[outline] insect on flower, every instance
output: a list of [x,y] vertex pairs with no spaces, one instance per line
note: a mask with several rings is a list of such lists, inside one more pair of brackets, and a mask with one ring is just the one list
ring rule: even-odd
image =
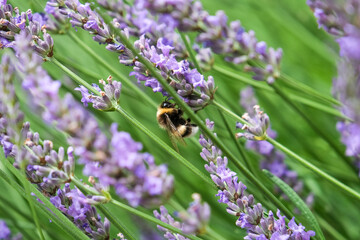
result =
[[190,119],[185,120],[182,116],[184,112],[179,108],[175,106],[177,105],[164,100],[158,108],[157,113],[157,120],[161,128],[166,129],[172,143],[178,152],[178,149],[176,143],[180,141],[183,145],[187,145],[183,139],[183,138],[192,136],[196,134],[198,130],[198,126],[190,122]]

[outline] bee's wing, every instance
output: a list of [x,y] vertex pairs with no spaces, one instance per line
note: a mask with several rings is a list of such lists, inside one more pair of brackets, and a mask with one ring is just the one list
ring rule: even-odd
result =
[[183,145],[186,145],[185,140],[184,142],[183,138],[171,120],[169,116],[165,113],[166,119],[165,117],[166,121],[167,128],[166,128],[171,141],[176,150],[179,152],[178,148],[176,143],[179,142]]

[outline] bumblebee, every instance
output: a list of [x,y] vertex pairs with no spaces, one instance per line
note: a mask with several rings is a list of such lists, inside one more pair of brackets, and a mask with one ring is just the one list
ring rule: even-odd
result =
[[178,150],[176,143],[177,141],[183,143],[181,144],[186,145],[186,144],[183,138],[192,136],[196,134],[198,130],[198,126],[190,122],[190,119],[185,120],[182,116],[184,112],[174,104],[164,100],[158,108],[157,113],[157,120],[160,127],[167,130],[168,134],[173,145]]

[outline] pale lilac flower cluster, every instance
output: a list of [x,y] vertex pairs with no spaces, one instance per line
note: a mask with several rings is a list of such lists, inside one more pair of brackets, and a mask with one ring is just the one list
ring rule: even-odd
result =
[[354,19],[352,16],[357,14],[359,5],[357,0],[347,0],[343,1],[335,0],[329,0],[325,1],[321,0],[308,0],[307,3],[313,12],[318,21],[319,27],[321,27],[326,31],[334,35],[339,36],[344,35],[345,26],[346,26],[350,19]]
[[[245,66],[245,70],[251,71],[255,74],[253,78],[256,80],[264,80],[270,83],[274,82],[280,75],[280,63],[282,56],[282,49],[267,48],[266,42],[260,42],[256,39],[254,31],[246,32],[238,20],[228,23],[228,18],[223,11],[219,11],[213,16],[204,10],[200,1],[188,0],[177,1],[169,0],[138,0],[133,3],[141,8],[147,8],[151,13],[156,14],[159,19],[164,19],[163,22],[170,22],[181,31],[194,31],[199,32],[196,40],[205,47],[211,48],[212,51],[218,54],[224,55],[225,59],[236,64],[249,63]],[[260,62],[263,67],[259,67],[253,64],[253,61]]]
[[[192,234],[196,235],[198,234],[202,234],[206,232],[206,227],[209,221],[210,217],[210,206],[206,203],[201,204],[201,198],[199,194],[193,194],[193,198],[194,200],[186,211],[178,212],[175,213],[175,217],[179,218],[181,221],[177,221],[169,214],[167,209],[163,206],[160,207],[160,212],[154,209],[154,216],[160,220],[177,228],[181,230],[185,234]],[[189,239],[180,234],[172,233],[168,229],[158,226],[159,231],[165,232],[164,237],[167,239],[174,240],[176,239],[181,240],[185,240]]]
[[[305,227],[300,224],[296,224],[293,217],[286,226],[285,217],[281,215],[279,209],[277,212],[278,219],[275,219],[274,215],[270,210],[266,216],[265,211],[260,203],[255,203],[253,195],[245,195],[246,186],[241,182],[239,182],[235,172],[231,171],[227,166],[228,162],[227,158],[222,156],[221,152],[211,141],[202,134],[199,141],[203,148],[200,154],[203,159],[208,163],[205,166],[206,170],[210,173],[212,179],[219,189],[217,196],[219,196],[219,202],[227,205],[227,211],[229,214],[239,217],[235,225],[247,230],[247,236],[243,239],[252,240],[281,239],[302,240],[310,240],[310,237],[315,235],[315,232],[311,231],[305,231]],[[209,129],[213,131],[214,123],[207,119],[206,122]]]
[[353,120],[352,122],[344,121],[337,122],[337,128],[341,135],[341,139],[346,147],[346,155],[354,157],[356,166],[360,169],[360,106],[359,102],[360,94],[360,23],[358,20],[360,17],[360,0],[351,0],[339,1],[333,0],[329,1],[309,0],[308,3],[311,8],[314,9],[314,13],[318,20],[319,26],[323,28],[330,33],[336,36],[340,47],[340,54],[341,58],[338,63],[338,76],[334,79],[333,86],[333,95],[340,100],[343,105],[339,108],[342,113]]
[[247,124],[237,123],[237,128],[240,128],[246,132],[242,133],[237,133],[236,136],[238,138],[243,137],[249,140],[254,140],[261,141],[266,139],[267,135],[267,130],[270,124],[270,120],[267,114],[260,110],[260,106],[259,105],[255,105],[254,107],[253,105],[253,113],[250,112],[250,114],[246,112],[242,117],[246,122],[247,120]]
[[58,189],[56,195],[50,198],[51,203],[62,212],[71,220],[75,223],[75,225],[85,233],[90,239],[97,240],[107,240],[110,238],[109,233],[110,227],[110,223],[107,218],[104,218],[104,222],[101,221],[101,216],[97,213],[96,208],[88,203],[88,198],[79,190],[77,188],[71,189],[69,183],[66,183],[63,189]]
[[29,131],[27,137],[25,144],[28,149],[28,155],[29,163],[26,168],[27,177],[32,184],[37,184],[39,188],[44,194],[49,195],[54,195],[57,189],[63,184],[71,181],[71,178],[74,173],[75,163],[72,146],[67,149],[67,160],[65,160],[65,151],[63,147],[60,147],[57,152],[53,148],[53,143],[47,139],[43,141],[42,145],[39,144],[39,133],[33,133]]
[[[145,58],[154,64],[163,76],[191,108],[196,111],[201,109],[208,105],[214,97],[215,89],[213,77],[209,76],[207,79],[195,69],[191,68],[189,62],[185,60],[179,61],[176,59],[176,55],[171,52],[174,50],[173,42],[168,39],[162,37],[157,39],[156,43],[151,44],[151,40],[145,37],[145,35],[141,35],[139,40],[135,41],[135,46]],[[90,7],[89,3],[83,4],[76,0],[65,0],[62,5],[59,0],[58,5],[60,12],[68,16],[74,27],[80,27],[92,34],[95,41],[105,44],[108,50],[120,53],[119,59],[121,63],[129,66],[133,66],[134,70],[131,74],[135,76],[138,82],[144,81],[146,86],[151,87],[154,92],[161,92],[164,96],[168,96],[156,78],[150,75],[148,69],[136,59],[132,52],[125,48],[121,42],[111,33],[109,26],[106,25],[101,17],[94,11]],[[130,38],[130,32],[128,28],[124,28],[123,33]],[[206,59],[206,55],[202,58]],[[119,22],[117,25],[121,25]]]
[[[282,152],[277,150],[272,144],[266,141],[250,141],[252,140],[246,142],[246,147],[253,150],[258,153],[263,157],[261,164],[261,169],[267,169],[273,174],[281,179],[289,185],[297,194],[302,195],[303,193],[303,182],[299,180],[296,172],[289,169],[285,162],[284,163],[285,156]],[[240,104],[246,111],[250,111],[252,107],[257,104],[257,101],[252,88],[250,87],[245,87],[240,93]],[[269,127],[267,130],[267,135],[272,138],[275,138],[277,134]],[[314,195],[310,194],[306,197],[306,201],[308,205],[312,205],[313,196]],[[287,198],[286,194],[282,194],[282,197]],[[280,188],[275,190],[280,191]]]
[[71,176],[73,173],[75,165],[71,147],[67,150],[68,160],[65,160],[65,153],[64,148],[60,147],[58,151],[53,150],[53,143],[48,140],[44,140],[40,145],[40,137],[38,133],[34,133],[30,131],[30,123],[24,121],[24,114],[20,111],[18,102],[15,95],[13,78],[14,76],[13,71],[15,71],[8,55],[3,55],[0,67],[2,71],[0,78],[0,130],[1,134],[0,139],[0,144],[3,148],[6,157],[10,156],[15,159],[15,166],[19,167],[22,165],[26,167],[26,173],[29,181],[38,186],[44,194],[53,195],[62,183],[71,181]]
[[22,235],[20,233],[12,237],[11,235],[11,231],[6,224],[6,222],[2,220],[0,220],[0,240],[20,240],[22,239]]
[[62,34],[66,32],[69,27],[69,21],[67,17],[60,13],[60,9],[56,6],[58,6],[56,0],[49,0],[46,5],[44,11],[44,13],[39,13],[39,14],[44,20],[46,28],[49,32],[54,33]]
[[[24,166],[28,180],[32,183],[37,185],[43,194],[47,196],[54,196],[57,192],[57,196],[51,198],[51,202],[77,225],[82,230],[93,239],[109,239],[109,222],[105,219],[105,226],[101,222],[99,217],[96,212],[95,208],[89,205],[104,202],[104,197],[100,196],[91,196],[85,197],[79,190],[68,191],[70,182],[74,171],[75,163],[73,153],[73,149],[70,147],[67,152],[68,160],[64,160],[65,156],[64,148],[60,147],[58,151],[53,150],[53,144],[50,140],[45,140],[40,143],[40,138],[38,133],[33,133],[29,130],[31,124],[23,122],[23,114],[19,109],[19,105],[15,95],[13,77],[13,66],[9,59],[8,55],[4,55],[0,66],[4,73],[0,77],[0,116],[1,145],[4,149],[6,156],[15,157],[15,167]],[[6,229],[0,221],[0,239],[11,239]],[[17,42],[24,39],[30,45],[31,38],[21,38],[27,33],[23,32],[16,36],[15,48],[19,51]],[[62,184],[66,184],[64,192],[60,188]]]
[[[23,81],[23,87],[30,92],[33,97],[33,104],[41,109],[43,119],[50,123],[55,123],[56,127],[69,135],[68,140],[69,144],[74,147],[74,154],[79,157],[79,163],[85,164],[84,173],[89,176],[94,176],[98,178],[100,183],[106,186],[113,186],[120,197],[126,199],[131,205],[136,206],[140,204],[145,206],[152,205],[159,205],[168,198],[172,192],[173,182],[173,177],[167,173],[167,169],[165,165],[156,166],[153,157],[147,153],[141,153],[142,145],[133,141],[128,133],[117,131],[117,126],[113,125],[110,130],[113,136],[109,139],[101,129],[93,116],[88,112],[68,94],[62,99],[59,94],[60,82],[52,80],[45,70],[41,67],[42,60],[36,55],[30,47],[31,36],[24,33],[16,35],[16,51],[20,64],[19,69],[24,74]],[[113,94],[113,96],[107,95],[110,99],[119,97],[120,91],[120,84],[114,81],[110,81],[111,83],[105,85],[106,94]]]
[[[200,74],[197,69],[192,69],[187,60],[177,61],[175,57],[170,51],[174,48],[163,38],[158,39],[157,46],[150,46],[149,42],[143,35],[135,43],[135,47],[141,51],[142,55],[152,62],[160,70],[162,75],[177,92],[180,97],[195,111],[202,109],[209,104],[214,97],[214,94],[216,90],[214,83],[214,78],[210,75],[206,81],[204,75]],[[144,65],[137,61],[135,62],[134,71],[130,74],[135,76],[140,81],[145,81],[145,86],[148,86],[152,88],[154,92],[161,92],[164,96],[168,96],[156,78],[150,75]]]
[[13,47],[14,43],[15,35],[19,34],[21,31],[25,31],[32,35],[32,41],[31,46],[40,56],[45,57],[52,57],[54,44],[52,37],[46,32],[46,28],[45,21],[42,15],[38,14],[32,14],[31,10],[24,12],[20,13],[18,8],[13,8],[12,4],[7,4],[7,0],[5,0],[0,2],[0,48],[4,48]]
[[[177,26],[178,27],[182,28],[172,16],[165,14],[160,15],[154,14],[145,7],[142,1],[135,1],[133,5],[128,5],[122,0],[113,1],[111,0],[98,0],[97,2],[104,8],[113,19],[113,24],[117,26],[121,29],[125,28],[129,29],[129,34],[133,36],[139,37],[144,34],[149,41],[149,45],[157,45],[158,39],[163,38],[175,48],[171,51],[177,59],[188,59],[189,54],[180,36],[176,31]],[[199,62],[200,68],[206,71],[210,70],[214,62],[214,58],[210,48],[200,48],[199,46],[195,46],[197,54],[196,57]]]
[[99,84],[100,82],[104,87],[104,91],[96,84],[92,84],[92,85],[95,89],[100,95],[101,96],[94,95],[93,93],[89,93],[88,89],[83,86],[82,85],[74,89],[81,92],[82,96],[81,102],[83,102],[84,106],[88,106],[88,103],[92,103],[93,107],[96,109],[106,111],[113,111],[114,109],[114,103],[119,104],[120,99],[121,83],[117,81],[113,81],[111,76],[109,76],[106,81],[102,80],[99,80]]

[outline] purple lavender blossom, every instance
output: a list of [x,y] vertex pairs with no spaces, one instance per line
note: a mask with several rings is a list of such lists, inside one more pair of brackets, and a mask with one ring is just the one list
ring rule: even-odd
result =
[[0,239],[3,240],[20,240],[22,239],[22,235],[20,233],[12,237],[11,236],[11,232],[7,225],[6,226],[6,222],[2,220],[0,220]]
[[[310,237],[315,235],[315,232],[311,231],[306,232],[302,225],[296,225],[293,218],[286,227],[285,216],[281,216],[279,209],[277,213],[278,220],[274,218],[273,214],[270,210],[266,218],[261,203],[256,204],[253,195],[245,195],[246,186],[242,182],[238,182],[238,178],[235,172],[231,171],[227,166],[228,162],[227,158],[222,156],[221,152],[211,141],[202,134],[199,141],[203,148],[200,155],[207,163],[204,168],[209,172],[212,179],[219,189],[217,196],[219,196],[219,202],[227,205],[227,212],[232,215],[239,217],[235,225],[247,230],[248,235],[244,239],[250,240],[281,239],[295,239],[310,240]],[[207,119],[206,124],[211,131],[214,127],[214,123]]]
[[248,124],[245,124],[237,123],[237,127],[243,129],[241,130],[245,130],[245,133],[237,133],[236,136],[238,138],[243,137],[247,139],[252,140],[262,141],[266,139],[267,135],[267,130],[269,126],[270,122],[269,118],[267,114],[260,110],[260,106],[256,105],[254,107],[253,105],[254,113],[248,114],[250,113],[244,113],[242,117],[246,122],[247,120]]
[[32,14],[31,9],[26,12],[19,12],[18,8],[13,8],[11,4],[6,4],[7,0],[0,2],[0,48],[8,48],[14,46],[13,42],[15,38],[15,36],[21,32],[26,31],[32,35],[32,47],[40,56],[45,57],[53,57],[53,47],[54,43],[52,38],[46,31],[45,21],[43,17],[38,14]]
[[[210,206],[206,203],[201,204],[201,198],[199,194],[193,194],[192,196],[194,200],[186,211],[178,212],[174,215],[182,221],[177,221],[169,214],[167,209],[163,206],[160,206],[160,212],[154,209],[154,216],[160,220],[177,228],[181,230],[186,234],[192,234],[196,235],[198,234],[202,234],[206,231],[206,227],[210,218]],[[158,229],[163,232],[165,232],[164,237],[167,239],[174,239],[185,240],[189,239],[179,234],[173,233],[169,231],[169,230],[158,225]]]
[[113,81],[111,76],[109,76],[106,81],[102,80],[99,80],[99,84],[100,82],[104,87],[104,91],[102,91],[98,85],[94,84],[93,83],[93,87],[97,90],[100,95],[101,96],[96,96],[92,94],[89,93],[88,89],[83,86],[82,85],[74,89],[81,92],[82,96],[81,102],[83,102],[84,106],[88,106],[89,101],[93,106],[96,109],[104,111],[113,111],[115,106],[113,105],[114,103],[119,104],[121,87],[121,83],[117,81]]
[[[214,97],[215,89],[213,77],[209,76],[207,81],[196,69],[192,69],[186,60],[178,61],[175,54],[171,53],[174,49],[173,41],[163,37],[157,39],[152,45],[151,40],[145,37],[145,35],[141,35],[140,39],[135,42],[135,46],[145,58],[154,64],[169,83],[192,109],[196,111],[201,109],[208,105]],[[149,72],[144,65],[137,61],[132,52],[125,48],[121,42],[110,32],[109,27],[105,24],[103,20],[96,12],[91,10],[89,4],[82,4],[75,0],[66,0],[63,5],[58,4],[61,13],[67,15],[74,27],[80,27],[87,31],[94,36],[94,40],[107,45],[107,49],[121,54],[119,57],[121,63],[129,66],[133,66],[134,71],[130,74],[135,76],[139,82],[144,81],[145,86],[151,87],[154,92],[160,92],[165,96],[169,96],[163,89],[161,85]],[[125,28],[122,32],[129,38],[131,29]],[[122,23],[116,22],[114,27],[120,27]]]
[[81,191],[76,188],[72,189],[70,188],[70,184],[67,183],[63,189],[58,189],[56,196],[50,198],[51,203],[57,208],[65,214],[69,219],[73,221],[76,226],[83,231],[86,235],[92,239],[103,240],[107,240],[110,238],[109,233],[110,227],[110,223],[107,218],[104,218],[104,222],[101,221],[101,217],[97,212],[95,207],[88,204],[89,197],[85,196]]
[[15,94],[13,83],[13,66],[10,62],[8,55],[4,55],[2,59],[1,68],[3,73],[0,77],[0,123],[1,140],[0,145],[4,148],[5,156],[9,156],[14,158],[16,167],[25,166],[27,177],[33,184],[37,184],[43,193],[47,195],[53,195],[60,185],[71,180],[75,165],[72,148],[68,148],[68,160],[65,160],[64,148],[60,147],[58,151],[53,150],[53,144],[50,140],[45,140],[40,144],[40,137],[38,133],[34,133],[30,131],[30,123],[24,121],[23,114],[20,110]]
[[66,32],[68,28],[69,22],[67,17],[60,13],[60,9],[59,9],[57,4],[57,0],[49,0],[46,5],[44,11],[44,13],[40,13],[43,18],[45,23],[44,24],[49,32],[54,33],[62,34]]
[[[84,173],[98,178],[101,184],[114,187],[119,196],[127,200],[131,205],[136,206],[140,204],[146,206],[160,205],[171,195],[173,186],[173,177],[168,174],[166,166],[164,165],[157,166],[154,162],[154,158],[148,153],[141,153],[142,145],[133,141],[131,137],[128,133],[117,131],[117,126],[113,124],[110,129],[112,133],[112,137],[110,139],[104,134],[93,116],[88,112],[68,94],[62,99],[59,95],[59,91],[60,83],[51,79],[47,73],[41,66],[41,60],[33,51],[30,47],[31,37],[24,32],[16,36],[16,43],[15,47],[21,67],[19,67],[20,71],[24,74],[23,81],[23,87],[31,93],[34,105],[39,107],[44,120],[50,123],[55,123],[57,128],[69,135],[68,141],[70,145],[74,147],[74,154],[79,157],[79,163],[85,164]],[[120,83],[110,80],[109,84],[105,84],[105,92],[109,99],[114,100],[118,100],[120,93]]]
[[162,0],[137,0],[134,4],[141,8],[145,8],[159,19],[166,18],[167,22],[174,22],[176,27],[181,31],[198,31],[197,42],[202,44],[206,48],[210,48],[215,53],[223,55],[226,60],[236,64],[249,63],[252,61],[258,61],[264,64],[265,68],[256,67],[249,64],[245,64],[245,70],[255,72],[254,80],[264,80],[270,83],[274,82],[280,75],[280,63],[282,56],[282,50],[278,49],[268,48],[264,42],[260,42],[256,39],[254,31],[246,32],[238,20],[228,23],[228,19],[223,11],[218,11],[214,17],[203,9],[200,1],[186,0],[182,1]]

